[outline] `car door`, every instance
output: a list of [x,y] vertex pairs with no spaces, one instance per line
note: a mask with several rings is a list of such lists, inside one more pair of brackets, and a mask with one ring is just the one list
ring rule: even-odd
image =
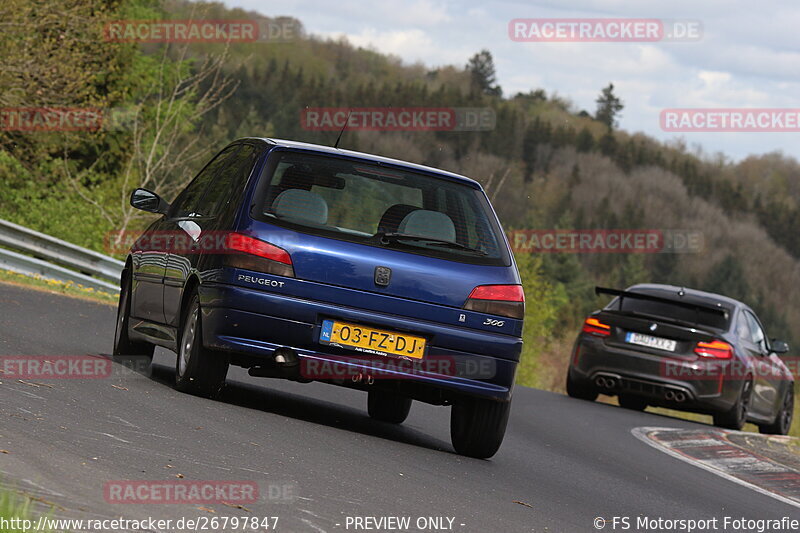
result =
[[202,238],[222,229],[221,216],[237,191],[241,190],[255,161],[256,148],[249,144],[237,144],[223,151],[197,178],[197,194],[188,195],[177,216],[174,221],[178,235],[183,242],[169,251],[165,276],[163,304],[165,319],[168,325],[177,327],[180,317],[180,305],[188,276],[197,269],[202,253],[215,253],[219,250],[205,250],[209,243],[212,247],[219,244],[220,240],[214,238],[208,239],[200,245]]
[[754,343],[758,346],[760,355],[758,371],[756,377],[754,398],[758,400],[758,413],[771,419],[782,398],[781,391],[785,379],[783,363],[776,354],[771,352],[765,331],[755,314],[749,311],[745,311],[752,334]]
[[161,308],[161,322],[172,325],[172,321],[166,317],[172,318],[174,311],[171,305],[169,312],[165,312],[164,302],[173,302],[175,295],[179,298],[185,281],[192,267],[191,258],[198,253],[197,247],[202,228],[207,222],[197,208],[206,190],[216,174],[236,152],[241,147],[238,143],[225,148],[212,159],[178,196],[171,206],[170,213],[164,225],[164,233],[168,236],[164,278],[160,296]]
[[772,405],[775,401],[776,391],[769,377],[771,367],[766,336],[759,322],[752,312],[744,308],[741,312],[742,319],[746,322],[750,337],[744,340],[743,344],[750,355],[754,373],[753,387],[753,393],[750,404],[750,411],[760,416],[768,416],[772,411]]
[[757,414],[762,414],[764,407],[758,390],[762,385],[758,380],[758,375],[760,375],[763,369],[763,354],[761,348],[755,341],[757,337],[752,330],[751,322],[744,309],[740,309],[737,315],[737,329],[738,343],[745,356],[749,362],[749,368],[735,366],[732,370],[732,376],[734,379],[741,380],[751,371],[754,376],[753,380],[754,388],[751,398],[749,410]]
[[137,239],[131,250],[132,267],[131,300],[131,316],[136,318],[158,323],[163,322],[162,300],[163,296],[163,283],[168,253],[166,246],[166,241],[162,238],[167,224],[164,216],[155,222]]

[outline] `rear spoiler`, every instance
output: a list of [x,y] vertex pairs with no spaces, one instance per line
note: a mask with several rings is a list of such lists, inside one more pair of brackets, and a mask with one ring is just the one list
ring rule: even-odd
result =
[[693,310],[697,312],[701,310],[717,314],[726,317],[728,309],[721,307],[708,304],[686,302],[681,300],[677,300],[646,294],[633,292],[601,287],[594,287],[597,295],[605,294],[619,297],[622,301],[623,298],[631,298],[669,304]]

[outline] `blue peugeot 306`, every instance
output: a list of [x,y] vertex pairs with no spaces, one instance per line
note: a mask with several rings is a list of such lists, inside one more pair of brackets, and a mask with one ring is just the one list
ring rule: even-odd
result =
[[283,378],[300,382],[321,381],[368,391],[368,415],[386,423],[403,423],[414,400],[451,407],[451,439],[457,453],[485,459],[495,454],[502,442],[508,419],[516,368],[521,354],[524,298],[519,275],[503,231],[484,191],[476,181],[446,171],[372,155],[317,145],[270,139],[248,138],[233,142],[213,158],[171,204],[146,189],[136,189],[130,197],[133,207],[162,215],[132,245],[122,276],[114,349],[115,357],[152,356],[156,344],[177,352],[175,383],[179,390],[213,398],[223,387],[229,364],[247,368],[250,375]]

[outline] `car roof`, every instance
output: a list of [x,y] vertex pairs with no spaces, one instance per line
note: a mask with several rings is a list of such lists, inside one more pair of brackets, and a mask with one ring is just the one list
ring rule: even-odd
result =
[[684,293],[683,300],[690,301],[717,304],[723,304],[732,308],[749,308],[748,306],[739,301],[729,297],[717,294],[679,286],[663,284],[637,284],[626,289],[627,291],[648,293],[660,296],[678,296],[681,291]]
[[277,147],[281,147],[334,155],[342,155],[375,162],[383,163],[411,170],[435,174],[438,176],[444,177],[454,181],[458,181],[482,190],[480,183],[475,180],[465,176],[444,170],[432,167],[405,161],[372,154],[310,143],[280,139],[255,137],[249,137],[241,140],[259,140],[273,145]]

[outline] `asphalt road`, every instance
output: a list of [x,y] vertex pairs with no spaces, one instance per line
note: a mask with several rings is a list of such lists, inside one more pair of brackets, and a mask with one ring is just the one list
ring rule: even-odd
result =
[[[241,369],[232,368],[221,401],[211,401],[175,392],[171,386],[175,355],[158,349],[151,372],[133,372],[115,364],[114,376],[100,379],[17,380],[0,377],[0,451],[0,475],[5,486],[13,486],[54,505],[56,516],[156,518],[211,516],[279,516],[277,531],[347,531],[347,517],[385,516],[436,517],[454,517],[453,530],[468,532],[591,532],[594,517],[704,518],[738,516],[760,519],[800,515],[797,509],[671,457],[631,436],[631,429],[642,426],[688,428],[704,426],[653,414],[634,412],[533,389],[517,388],[505,443],[493,460],[475,460],[455,455],[449,443],[449,409],[415,403],[408,421],[402,427],[374,422],[367,417],[365,394],[324,384],[299,384],[248,377]],[[0,284],[0,355],[104,355],[111,351],[115,311],[112,307]],[[103,490],[109,480],[247,480],[257,482],[266,497],[267,487],[288,487],[287,501],[263,501],[238,509],[222,504],[205,505],[183,504],[139,505],[105,503]]]

